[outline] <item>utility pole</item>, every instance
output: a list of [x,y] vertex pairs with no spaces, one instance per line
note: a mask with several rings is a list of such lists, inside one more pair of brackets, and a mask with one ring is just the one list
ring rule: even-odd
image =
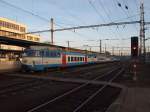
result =
[[114,57],[114,45],[112,48],[112,54]]
[[105,54],[106,52],[106,42],[105,44]]
[[141,59],[142,57],[142,61],[146,62],[145,61],[146,54],[145,43],[145,27],[144,14],[144,0],[141,0],[140,5],[140,45],[139,54]]
[[100,41],[100,47],[99,45],[100,49],[100,55],[102,52],[102,40],[98,40]]
[[70,46],[70,42],[74,42],[72,41],[67,41],[67,46],[69,51]]
[[52,17],[51,20],[51,43],[53,46],[53,39],[54,27],[54,21]]
[[67,41],[68,49],[69,50],[70,45],[70,41]]
[[92,50],[91,46],[89,50],[91,51]]

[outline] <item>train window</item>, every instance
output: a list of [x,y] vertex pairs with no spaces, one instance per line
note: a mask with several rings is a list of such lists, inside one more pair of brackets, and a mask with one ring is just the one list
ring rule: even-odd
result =
[[45,56],[48,57],[49,57],[49,52],[47,51],[45,51]]
[[75,61],[77,61],[77,57],[75,57]]
[[44,55],[44,51],[40,51],[40,56],[43,56]]
[[82,61],[82,57],[80,57],[80,61]]
[[74,61],[74,57],[72,57],[71,61]]
[[52,51],[54,52],[51,52],[51,57],[56,57],[56,52]]
[[58,51],[57,56],[58,57],[60,57],[60,53]]
[[73,61],[73,57],[71,57],[71,61]]
[[70,62],[70,55],[68,58],[68,62]]
[[78,57],[78,61],[80,61],[80,57]]
[[36,57],[40,57],[40,51],[36,51],[35,55]]
[[84,61],[84,57],[82,57],[83,62]]

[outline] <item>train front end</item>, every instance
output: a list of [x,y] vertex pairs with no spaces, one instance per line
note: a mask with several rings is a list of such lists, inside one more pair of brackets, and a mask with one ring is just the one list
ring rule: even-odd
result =
[[22,56],[22,70],[25,71],[39,71],[44,69],[44,68],[42,64],[42,59],[43,61],[42,56],[42,52],[38,50],[36,50],[28,49],[27,51],[26,49]]

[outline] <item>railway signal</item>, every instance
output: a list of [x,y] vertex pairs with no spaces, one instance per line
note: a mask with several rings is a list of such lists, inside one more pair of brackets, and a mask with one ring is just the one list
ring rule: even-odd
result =
[[138,37],[131,37],[131,57],[133,58],[137,58],[138,56]]

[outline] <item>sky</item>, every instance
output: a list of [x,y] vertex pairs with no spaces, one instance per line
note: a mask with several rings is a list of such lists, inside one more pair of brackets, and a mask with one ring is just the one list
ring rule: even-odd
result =
[[[55,29],[59,28],[63,28],[84,25],[91,25],[108,23],[112,22],[133,21],[140,19],[140,0],[0,0],[0,16],[5,17],[18,22],[26,24],[28,27],[28,32],[41,30],[50,29],[50,19],[54,17],[54,27]],[[119,49],[127,53],[129,52],[130,42],[130,36],[139,36],[139,24],[135,25],[128,25],[114,26],[95,28],[83,29],[68,31],[54,32],[54,41],[56,45],[68,46],[66,41],[71,41],[70,44],[71,47],[86,49],[85,45],[96,46],[91,49],[99,52],[99,42],[98,40],[102,39],[102,47],[111,52],[112,47],[116,47],[116,52],[118,51],[118,47],[125,47]],[[150,22],[150,0],[144,0],[145,12],[145,20]],[[50,32],[46,32],[48,33],[43,33],[39,34],[42,42],[46,41],[50,41]],[[146,37],[149,37],[149,26],[146,26]],[[147,47],[149,44],[149,40],[146,43]],[[117,6],[121,3],[121,7]],[[125,8],[126,5],[128,9]],[[109,39],[111,40],[104,40]],[[112,40],[117,39],[119,40]]]

